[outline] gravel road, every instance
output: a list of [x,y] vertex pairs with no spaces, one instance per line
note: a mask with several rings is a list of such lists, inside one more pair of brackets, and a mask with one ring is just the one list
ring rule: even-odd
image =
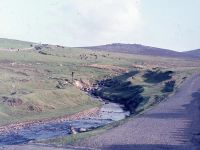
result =
[[41,145],[28,144],[24,145],[18,145],[6,146],[0,147],[0,150],[87,150],[85,149],[90,150],[96,150],[94,149],[85,148],[87,149],[84,148],[71,146],[69,146],[64,148],[51,146]]
[[196,150],[200,149],[198,146],[200,143],[200,93],[200,74],[195,74],[186,80],[178,91],[166,101],[161,103],[157,106],[143,114],[135,118],[130,119],[129,121],[122,125],[116,128],[110,130],[101,135],[87,139],[77,144],[81,146],[99,149],[111,150],[170,150]]

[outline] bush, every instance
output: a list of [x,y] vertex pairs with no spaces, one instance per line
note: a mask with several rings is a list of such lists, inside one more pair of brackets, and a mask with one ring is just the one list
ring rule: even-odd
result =
[[139,104],[145,100],[145,98],[139,94],[136,95],[130,99],[125,102],[124,106],[132,113],[134,113],[136,108],[140,105]]
[[155,71],[148,70],[143,76],[145,79],[146,77],[145,82],[154,83],[158,83],[163,81],[168,80],[172,78],[172,74],[175,72],[171,71],[167,71],[163,72],[159,70]]
[[164,87],[162,91],[163,92],[173,92],[174,90],[175,85],[175,81],[173,80],[171,81],[166,82]]

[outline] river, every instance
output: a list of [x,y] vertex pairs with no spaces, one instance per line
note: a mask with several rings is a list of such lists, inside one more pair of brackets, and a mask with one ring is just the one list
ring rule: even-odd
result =
[[75,127],[73,128],[78,129],[83,128],[89,131],[96,129],[96,128],[104,126],[111,123],[115,121],[118,121],[123,119],[130,115],[129,111],[124,111],[123,106],[115,103],[113,103],[107,102],[109,103],[102,102],[103,104],[101,108],[96,117],[90,118],[86,118],[78,120],[68,121],[63,122],[59,123],[48,123],[36,125],[31,125],[27,127],[8,133],[5,133],[0,135],[0,146],[7,145],[25,144],[31,141],[36,141],[54,138],[62,136],[65,136],[70,135],[70,126]]

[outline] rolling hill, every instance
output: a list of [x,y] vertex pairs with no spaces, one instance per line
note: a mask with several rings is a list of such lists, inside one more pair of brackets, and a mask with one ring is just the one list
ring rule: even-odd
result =
[[200,49],[195,49],[197,50],[193,50],[184,52],[186,54],[197,56],[199,56],[200,58]]
[[[171,50],[159,48],[147,46],[142,45],[138,44],[128,44],[116,43],[112,43],[114,44],[100,45],[100,46],[82,47],[84,48],[92,50],[102,51],[115,52],[131,54],[145,55],[156,56],[169,57],[186,58],[200,58],[199,50],[193,51],[183,52],[179,52]],[[197,54],[198,52],[198,56]]]
[[[162,70],[166,70],[177,71],[174,75],[177,85],[191,72],[199,70],[200,62],[196,60],[190,61],[183,59],[148,56],[131,55],[119,53],[110,53],[102,51],[95,52],[90,50],[77,48],[72,48],[56,45],[42,44],[41,48],[38,50],[34,48],[30,49],[31,42],[25,42],[16,40],[0,39],[0,115],[0,126],[18,122],[37,120],[74,114],[81,111],[100,106],[101,105],[98,101],[93,101],[89,95],[79,89],[85,88],[88,89],[92,84],[102,83],[98,81],[108,79],[112,79],[117,75],[132,71],[139,70],[138,74],[133,77],[133,75],[127,77],[128,74],[116,77],[120,82],[112,82],[121,85],[121,87],[108,85],[113,88],[111,89],[106,88],[99,92],[102,95],[111,99],[117,97],[125,95],[124,99],[131,95],[129,91],[123,94],[123,91],[132,89],[137,85],[142,85],[144,89],[142,96],[151,98],[145,105],[144,107],[147,107],[154,102],[154,97],[162,97],[163,95],[162,89],[165,83],[149,83],[144,76],[145,72],[152,68],[158,67]],[[127,53],[131,53],[131,49],[125,49],[126,45],[122,45],[118,50],[124,49]],[[165,55],[172,56],[172,53],[179,54],[178,52],[166,51]],[[156,49],[155,54],[161,55],[163,50]],[[18,51],[10,50],[11,48],[16,49],[21,49]],[[74,72],[74,76],[72,78],[72,72]],[[148,46],[147,49],[152,50]],[[143,104],[139,107],[143,108]],[[115,45],[116,47],[121,45]]]
[[17,40],[10,39],[0,38],[0,49],[7,49],[11,48],[9,49],[16,48],[14,49],[19,48],[26,48],[30,47],[30,45],[34,43],[30,42],[29,42]]
[[[114,44],[110,44],[95,46],[83,47],[79,47],[77,48],[82,48],[90,50],[99,51],[104,51],[118,53],[135,54],[139,55],[156,56],[166,57],[179,58],[199,59],[200,59],[200,49],[187,51],[185,52],[179,52],[172,50],[154,47],[142,45],[140,44],[130,44],[116,43],[112,43]],[[16,48],[14,49],[23,48],[27,48],[31,47],[32,44],[36,44],[36,43],[24,41],[16,40],[12,39],[0,38],[0,49],[11,49]]]

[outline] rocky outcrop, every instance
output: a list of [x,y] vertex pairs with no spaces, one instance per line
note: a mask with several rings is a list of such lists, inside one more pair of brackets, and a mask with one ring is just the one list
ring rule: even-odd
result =
[[23,101],[21,99],[17,98],[3,97],[1,99],[0,97],[0,102],[9,106],[12,106],[13,107],[22,105]]
[[73,82],[74,86],[75,86],[80,89],[84,91],[89,92],[91,89],[92,85],[89,80],[85,80],[79,79],[81,80],[74,80],[74,84]]

